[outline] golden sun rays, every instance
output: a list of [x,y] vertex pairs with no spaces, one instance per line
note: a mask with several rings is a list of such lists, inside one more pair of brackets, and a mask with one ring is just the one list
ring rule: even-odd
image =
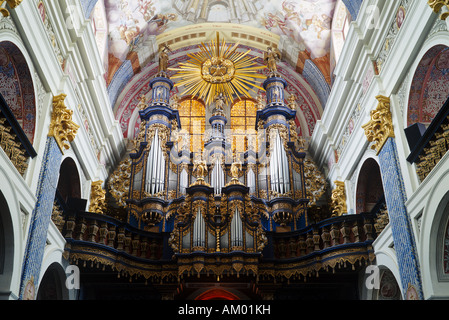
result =
[[257,79],[264,79],[267,77],[257,71],[266,68],[265,64],[259,67],[255,61],[258,57],[252,57],[248,56],[251,50],[243,52],[238,52],[237,49],[239,44],[231,45],[226,44],[224,40],[220,43],[219,33],[217,32],[216,39],[207,44],[202,43],[199,46],[200,52],[186,54],[191,59],[185,63],[180,63],[178,68],[170,68],[168,69],[177,73],[170,78],[181,80],[174,85],[185,89],[182,95],[190,95],[202,99],[207,105],[211,104],[219,93],[222,93],[227,103],[231,103],[236,97],[246,97],[251,98],[250,91],[255,91],[254,88],[265,90],[256,84]]

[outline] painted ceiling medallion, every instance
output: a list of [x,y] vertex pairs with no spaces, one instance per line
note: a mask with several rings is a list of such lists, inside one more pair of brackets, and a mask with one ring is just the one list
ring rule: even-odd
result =
[[178,68],[169,68],[169,70],[178,72],[171,79],[180,79],[180,81],[174,85],[178,87],[185,86],[185,91],[180,95],[188,95],[195,96],[205,101],[206,105],[209,105],[213,102],[215,97],[222,93],[227,103],[231,103],[236,97],[251,97],[249,92],[254,90],[255,88],[265,90],[261,87],[256,85],[257,79],[264,79],[267,77],[257,72],[267,67],[264,65],[258,66],[254,60],[258,57],[252,57],[248,56],[250,50],[243,52],[236,52],[239,44],[229,45],[223,40],[221,43],[218,31],[215,39],[208,44],[201,43],[199,52],[188,54],[190,60],[185,63],[180,63]]

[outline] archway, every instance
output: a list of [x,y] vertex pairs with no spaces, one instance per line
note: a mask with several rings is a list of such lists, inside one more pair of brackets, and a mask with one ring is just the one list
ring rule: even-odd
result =
[[228,291],[221,289],[214,288],[216,289],[211,289],[205,292],[204,292],[196,297],[195,300],[240,300],[237,296]]
[[81,198],[81,192],[80,179],[77,167],[73,159],[71,158],[66,158],[62,163],[60,169],[60,173],[57,188],[57,192],[62,200],[66,203],[70,198],[79,199]]
[[65,285],[65,278],[66,276],[61,266],[56,263],[52,263],[46,271],[41,281],[37,294],[36,300],[60,300],[67,299],[68,295],[68,291]]
[[366,160],[361,169],[359,174],[356,192],[356,213],[358,214],[366,212],[370,212],[375,209],[384,202],[384,193],[381,174],[379,164],[373,159],[371,158]]
[[31,144],[33,144],[36,124],[36,106],[34,88],[30,70],[24,56],[18,47],[13,43],[9,41],[0,42],[0,92],[14,116],[26,135]]
[[419,123],[428,126],[445,102],[449,94],[449,83],[448,79],[449,67],[449,47],[442,45],[436,45],[427,51],[421,60],[416,69],[411,85],[409,97],[407,117],[407,126]]
[[14,240],[13,229],[9,207],[5,198],[0,191],[0,299],[2,298],[1,294],[5,294],[9,295],[13,270],[14,252]]
[[388,269],[384,269],[380,271],[380,282],[379,289],[374,292],[373,299],[376,300],[401,300],[402,297],[401,290],[397,282],[395,277],[392,272]]

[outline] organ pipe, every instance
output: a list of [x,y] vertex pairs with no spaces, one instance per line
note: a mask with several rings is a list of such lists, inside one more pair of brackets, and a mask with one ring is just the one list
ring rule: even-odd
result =
[[272,190],[282,194],[286,193],[290,191],[290,184],[288,163],[288,159],[279,134],[277,131],[274,140],[274,146],[272,147],[272,151],[270,164],[271,186]]
[[242,247],[243,245],[243,228],[242,223],[238,209],[236,209],[231,224],[231,246]]
[[222,193],[222,189],[224,186],[224,174],[223,170],[221,166],[221,161],[217,158],[215,164],[213,171],[212,172],[212,187],[213,185],[215,195],[219,195]]
[[193,235],[193,246],[196,247],[205,247],[205,222],[202,216],[200,208],[198,208],[198,211],[194,222]]
[[146,193],[155,194],[164,191],[165,183],[165,161],[163,156],[159,138],[158,134],[158,130],[156,130],[151,146],[148,157],[147,162],[146,182],[145,187]]

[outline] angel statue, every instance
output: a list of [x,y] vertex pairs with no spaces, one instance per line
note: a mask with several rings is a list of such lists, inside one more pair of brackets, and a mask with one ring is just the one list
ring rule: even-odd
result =
[[215,108],[212,109],[213,114],[220,113],[218,114],[223,114],[225,106],[225,100],[224,96],[222,92],[220,92],[214,99],[215,104]]
[[197,179],[197,183],[200,184],[204,184],[204,177],[207,176],[208,171],[206,163],[202,157],[203,156],[199,156],[194,162],[193,172],[196,172]]
[[237,183],[239,182],[238,177],[239,179],[239,172],[240,172],[242,168],[242,163],[238,160],[236,160],[232,163],[231,168],[231,174],[232,180],[231,178],[231,183]]
[[273,49],[272,47],[268,47],[266,52],[264,54],[264,60],[266,63],[271,76],[276,76],[278,75],[277,70],[277,63],[281,58],[281,54],[279,50],[277,49]]
[[165,75],[167,71],[168,65],[169,56],[168,58],[168,52],[171,52],[171,50],[168,45],[164,45],[162,49],[159,54],[159,63],[158,74],[162,74]]

